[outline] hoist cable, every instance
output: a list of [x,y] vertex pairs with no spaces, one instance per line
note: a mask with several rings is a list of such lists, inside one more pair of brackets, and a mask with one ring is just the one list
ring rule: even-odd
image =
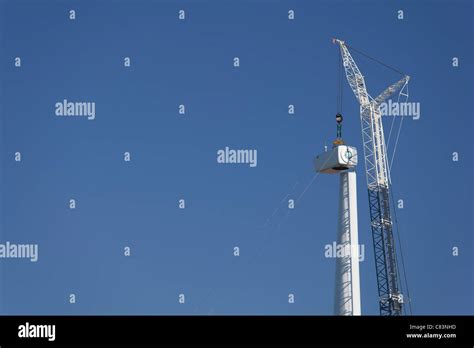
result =
[[364,56],[394,71],[402,75],[406,75],[406,74],[395,68],[388,65],[377,59],[372,57],[365,53],[346,44],[346,47],[350,48],[351,50]]
[[405,286],[406,291],[408,300],[408,304],[410,315],[413,315],[411,301],[406,271],[403,252],[400,235],[399,229],[399,225],[395,206],[395,201],[393,195],[393,187],[392,185],[390,192],[390,194],[392,202],[394,215],[394,220],[396,227],[397,236],[400,253],[400,257],[401,261],[403,274],[404,278]]

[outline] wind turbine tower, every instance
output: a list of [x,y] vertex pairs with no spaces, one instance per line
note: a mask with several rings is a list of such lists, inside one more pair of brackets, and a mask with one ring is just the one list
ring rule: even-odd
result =
[[314,162],[316,171],[325,174],[339,174],[340,179],[339,196],[339,206],[338,219],[336,262],[335,292],[334,311],[334,315],[361,315],[360,292],[359,261],[357,206],[356,177],[355,168],[357,164],[357,148],[345,145],[341,135],[342,123],[342,115],[338,113],[336,116],[337,128],[337,138],[333,143],[333,147],[330,151],[326,151],[316,157]]

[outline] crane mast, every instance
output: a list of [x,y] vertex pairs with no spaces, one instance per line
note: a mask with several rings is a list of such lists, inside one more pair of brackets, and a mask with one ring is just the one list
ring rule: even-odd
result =
[[379,301],[380,315],[402,315],[403,296],[400,287],[396,253],[392,229],[391,210],[389,196],[391,180],[388,168],[387,153],[385,144],[380,105],[395,92],[406,85],[409,80],[409,76],[405,76],[397,82],[390,86],[375,99],[368,94],[363,76],[343,40],[333,39],[334,43],[339,45],[341,53],[342,62],[348,82],[354,94],[360,105],[360,112],[362,136],[368,192],[370,217],[374,251]]

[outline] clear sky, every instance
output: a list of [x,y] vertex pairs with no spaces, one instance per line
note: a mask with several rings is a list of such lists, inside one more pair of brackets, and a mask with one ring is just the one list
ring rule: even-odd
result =
[[[471,1],[143,1],[0,1],[0,52],[1,186],[0,242],[39,244],[39,260],[0,259],[2,314],[332,314],[335,261],[324,257],[324,246],[336,240],[338,176],[319,176],[308,186],[314,176],[312,160],[335,136],[338,48],[330,42],[333,36],[411,75],[410,101],[420,102],[420,119],[405,118],[392,170],[394,198],[404,200],[404,208],[397,211],[414,314],[473,314],[473,182],[472,109],[473,5]],[[379,314],[364,168],[362,160],[358,167],[359,241],[365,245],[365,259],[361,264],[362,314]],[[374,97],[399,76],[363,56],[353,54]],[[358,105],[344,79],[344,140],[362,151]],[[96,102],[96,119],[56,117],[55,104],[63,100]],[[226,147],[258,150],[258,166],[217,164],[216,153]],[[288,211],[287,200],[300,197],[294,210]],[[186,20],[178,20],[178,10],[186,10]],[[123,162],[123,152],[131,152],[131,162]],[[186,209],[178,209],[178,199],[186,199]],[[180,103],[186,106],[186,115],[177,114]],[[14,162],[14,152],[21,152],[22,162]],[[76,20],[69,20],[69,9],[76,10]],[[233,67],[233,57],[240,57],[240,68]],[[295,115],[288,115],[288,104],[295,105]],[[288,293],[295,294],[295,304],[288,304]],[[131,257],[123,256],[125,246],[131,247]],[[295,20],[288,20],[288,10],[295,10]],[[124,57],[131,57],[131,67],[124,67]],[[459,57],[459,67],[452,67],[452,57]],[[69,199],[76,199],[76,209],[69,209]],[[240,246],[240,257],[233,256],[233,247]],[[76,304],[69,304],[69,294],[76,294]],[[177,302],[180,293],[185,294],[185,305]],[[452,247],[459,247],[459,256],[452,256]],[[452,162],[453,152],[458,152],[460,161]],[[397,19],[399,9],[404,10],[404,20]],[[15,57],[21,57],[21,67],[15,67]],[[392,119],[386,118],[385,127],[389,130]]]

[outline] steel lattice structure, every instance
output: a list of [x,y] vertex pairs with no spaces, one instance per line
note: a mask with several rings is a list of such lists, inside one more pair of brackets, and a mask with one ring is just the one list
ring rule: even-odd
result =
[[399,89],[403,90],[409,80],[409,76],[405,76],[387,89],[374,99],[368,94],[363,76],[344,42],[335,38],[333,42],[339,44],[343,64],[348,82],[360,105],[360,112],[362,137],[369,202],[370,218],[374,250],[380,313],[382,315],[398,315],[402,314],[403,295],[401,293],[397,265],[396,253],[392,229],[392,223],[389,196],[391,180],[388,168],[387,156],[380,107],[382,103]]

